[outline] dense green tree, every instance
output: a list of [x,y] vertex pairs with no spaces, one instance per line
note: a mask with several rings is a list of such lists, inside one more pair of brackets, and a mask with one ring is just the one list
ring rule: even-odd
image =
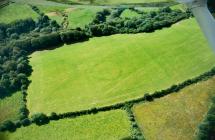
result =
[[45,114],[41,113],[37,113],[39,114],[34,114],[32,117],[32,122],[37,124],[38,125],[43,125],[48,123],[49,121],[49,119]]
[[3,122],[3,123],[0,128],[1,131],[8,131],[13,132],[17,129],[16,128],[15,124],[11,121],[8,120],[8,121]]

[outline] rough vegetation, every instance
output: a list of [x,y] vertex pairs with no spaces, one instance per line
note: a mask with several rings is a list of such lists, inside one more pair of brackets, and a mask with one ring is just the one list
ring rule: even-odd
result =
[[[215,77],[208,80],[202,81],[197,83],[186,87],[178,92],[169,95],[159,99],[156,99],[152,102],[138,104],[133,108],[136,119],[141,129],[144,134],[145,139],[154,140],[160,139],[161,140],[173,140],[171,139],[180,140],[196,140],[196,135],[197,129],[198,131],[198,126],[203,119],[210,106],[211,102],[211,98],[215,95],[215,86],[214,88],[215,81]],[[212,139],[206,139],[210,136],[205,137],[211,132],[204,131],[208,129],[207,120],[199,127],[202,131],[199,134],[203,140],[214,140]],[[210,130],[213,130],[213,124],[211,123]]]

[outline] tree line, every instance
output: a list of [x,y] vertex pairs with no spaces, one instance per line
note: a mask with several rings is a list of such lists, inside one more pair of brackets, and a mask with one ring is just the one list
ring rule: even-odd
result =
[[[118,8],[114,10],[112,10],[112,12],[105,10],[102,12],[98,13],[93,21],[86,28],[87,32],[92,36],[101,36],[110,35],[118,33],[124,34],[122,33],[137,33],[148,32],[152,32],[158,29],[161,29],[165,27],[168,27],[177,22],[183,19],[185,19],[191,17],[192,15],[189,11],[185,12],[181,12],[183,11],[177,9],[175,10],[170,9],[172,8],[167,7],[163,8],[162,8],[157,11],[145,12],[138,10],[134,8],[128,8],[142,15],[140,17],[128,18],[122,18],[120,17],[121,13],[127,8]],[[104,20],[106,19],[106,15],[110,15],[110,16],[109,20]]]
[[60,27],[55,20],[50,20],[47,15],[41,14],[37,19],[35,22],[32,18],[30,18],[17,20],[8,24],[0,23],[0,43],[5,43],[2,45],[4,45],[12,40],[17,40],[21,38],[27,38],[35,36],[35,35],[38,36],[43,33],[50,33],[58,31]]
[[28,54],[35,51],[45,49],[47,49],[61,45],[65,43],[66,44],[83,41],[88,39],[89,38],[85,33],[84,31],[80,30],[71,30],[69,31],[63,32],[59,33],[59,32],[49,34],[34,38],[29,38],[10,42],[7,46],[1,46],[0,49],[0,97],[4,97],[8,94],[19,90],[26,90],[30,82],[27,77],[31,75],[32,69],[30,65],[29,66]]

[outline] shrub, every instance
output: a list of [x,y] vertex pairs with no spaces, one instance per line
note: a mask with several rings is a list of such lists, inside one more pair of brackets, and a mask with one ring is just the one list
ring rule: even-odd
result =
[[31,123],[31,121],[27,118],[24,119],[19,122],[25,127],[25,126],[29,126]]
[[153,97],[149,94],[147,92],[144,96],[144,99],[148,101],[153,101]]
[[39,114],[34,114],[32,117],[32,122],[37,124],[38,125],[43,125],[49,123],[49,119],[46,115],[42,113],[37,113]]
[[60,33],[60,39],[61,37],[62,42],[68,44],[77,42],[87,40],[89,38],[84,31],[72,30],[69,31]]
[[21,122],[19,121],[17,121],[14,123],[16,128],[20,128],[21,126]]
[[4,122],[3,123],[0,128],[1,131],[7,131],[14,132],[16,130],[16,126],[12,121],[8,120]]
[[51,119],[49,120],[58,120],[59,118],[59,116],[54,112],[52,112],[49,118]]

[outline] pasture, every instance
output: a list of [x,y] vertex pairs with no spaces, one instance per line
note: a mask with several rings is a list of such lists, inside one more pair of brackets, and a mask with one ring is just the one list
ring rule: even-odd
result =
[[74,111],[113,104],[142,96],[146,93],[151,93],[158,90],[165,89],[173,85],[197,76],[207,71],[215,65],[215,56],[208,46],[206,41],[194,19],[189,19],[176,24],[170,28],[157,31],[153,33],[129,34],[121,34],[104,37],[93,38],[88,41],[64,46],[53,50],[39,51],[32,54],[30,59],[30,63],[33,68],[33,72],[30,78],[32,81],[28,89],[27,104],[31,114],[38,112],[42,112],[46,113],[55,112],[60,113]]
[[127,9],[125,11],[124,10],[120,16],[122,18],[129,18],[140,17],[141,15],[134,11]]
[[70,12],[68,12],[68,14],[69,28],[83,27],[82,28],[86,25],[90,23],[94,18],[97,12],[102,10],[102,8],[100,7],[94,7],[90,8],[84,7],[86,8],[79,8],[75,9]]
[[15,20],[30,18],[35,19],[35,21],[38,16],[37,13],[34,12],[31,8],[31,7],[26,4],[18,4],[14,3],[0,9],[0,23],[9,23]]
[[47,139],[54,140],[70,140],[68,139],[80,140],[91,139],[89,140],[100,139],[105,139],[112,140],[129,138],[130,136],[130,125],[126,112],[125,112],[121,110],[114,110],[116,111],[105,112],[94,115],[89,115],[80,117],[73,119],[65,119],[51,122],[47,125],[40,126],[34,125],[18,129],[16,132],[12,133],[0,133],[0,138],[12,140],[47,140]]
[[[68,0],[68,1],[76,3],[87,4],[93,4],[106,5],[121,4],[137,4],[146,3],[161,2],[170,2],[173,0],[131,0],[133,1],[129,0]],[[55,1],[62,2],[62,0],[53,0]]]
[[49,18],[57,21],[60,26],[63,21],[64,17],[63,15],[67,15],[68,16],[67,20],[69,24],[68,27],[68,28],[72,28],[81,27],[81,28],[85,27],[85,25],[89,24],[93,19],[98,11],[100,11],[104,8],[100,7],[93,7],[81,6],[73,7],[68,5],[66,6],[38,6],[38,8],[48,16],[49,16]]
[[144,103],[139,105],[136,105],[133,109],[135,115],[138,123],[140,127],[143,132],[144,136],[147,140],[158,140],[156,139],[163,140],[196,140],[195,135],[198,129],[198,126],[202,121],[209,108],[211,102],[210,100],[215,94],[215,77],[214,77],[206,81],[201,82],[197,84],[189,86],[177,93],[174,93],[165,97],[158,99],[153,102]]

